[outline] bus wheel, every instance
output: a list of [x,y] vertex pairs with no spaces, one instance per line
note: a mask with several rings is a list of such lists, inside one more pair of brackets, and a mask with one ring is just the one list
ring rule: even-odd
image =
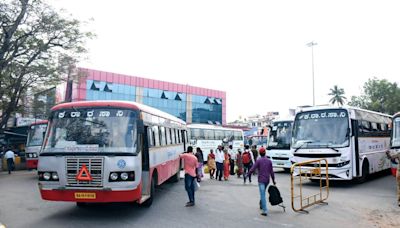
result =
[[366,159],[363,163],[362,168],[362,175],[359,180],[359,183],[364,183],[367,179],[369,175],[369,164],[367,160]]
[[151,206],[152,205],[155,193],[156,177],[154,174],[151,182],[150,197],[150,198],[146,200],[146,201],[139,205],[142,207],[146,207],[147,208]]
[[286,173],[290,173],[290,170],[292,169],[288,168],[284,168],[284,172]]
[[180,178],[180,169],[179,167],[175,175],[171,177],[171,181],[174,182],[179,182]]

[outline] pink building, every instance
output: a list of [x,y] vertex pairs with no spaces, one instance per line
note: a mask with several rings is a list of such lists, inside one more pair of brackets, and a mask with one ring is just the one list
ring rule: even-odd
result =
[[171,114],[189,123],[226,124],[226,92],[204,88],[144,78],[101,71],[82,68],[78,68],[82,76],[77,84],[73,85],[72,96],[72,101],[89,100],[121,100],[134,101],[148,105]]

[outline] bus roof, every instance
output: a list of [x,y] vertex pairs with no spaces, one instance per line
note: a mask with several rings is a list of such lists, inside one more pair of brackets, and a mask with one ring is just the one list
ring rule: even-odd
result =
[[399,117],[400,116],[400,112],[398,112],[394,114],[393,117],[394,118]]
[[229,130],[238,131],[242,131],[241,129],[229,128],[218,125],[202,124],[191,124],[187,125],[188,128],[192,128],[205,129],[222,130]]
[[296,115],[301,112],[313,111],[314,110],[335,109],[345,109],[349,111],[354,111],[356,118],[358,118],[370,121],[377,122],[390,123],[391,116],[387,114],[377,112],[359,108],[345,105],[343,106],[331,106],[325,105],[323,106],[318,106],[303,108],[299,110],[296,114]]
[[39,120],[41,121],[37,121],[35,122],[30,124],[30,126],[39,125],[43,124],[47,124],[48,122],[48,120]]
[[86,107],[107,107],[124,108],[136,110],[140,110],[146,113],[147,113],[160,117],[174,121],[185,125],[186,123],[182,120],[172,115],[157,109],[150,107],[146,105],[131,101],[109,100],[100,100],[96,101],[83,101],[71,102],[59,104],[53,107],[51,110],[54,111],[62,109],[66,109],[70,108],[79,107],[83,108]]

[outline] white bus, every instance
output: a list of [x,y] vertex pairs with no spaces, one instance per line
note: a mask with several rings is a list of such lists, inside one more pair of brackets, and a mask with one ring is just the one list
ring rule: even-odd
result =
[[83,101],[59,104],[53,107],[46,134],[39,158],[38,171],[40,192],[43,199],[55,201],[69,201],[76,202],[78,206],[94,202],[137,202],[146,206],[151,206],[153,199],[156,185],[160,185],[172,176],[175,182],[179,180],[180,166],[179,154],[185,152],[188,141],[185,122],[171,115],[150,107],[133,102],[117,101]]
[[326,107],[317,107],[305,108],[296,114],[293,127],[291,150],[293,154],[293,162],[301,162],[312,159],[325,158],[328,160],[329,173],[329,179],[340,180],[348,180],[357,179],[362,182],[365,181],[369,174],[381,171],[390,168],[390,162],[385,153],[389,148],[390,142],[390,130],[391,116],[376,112],[350,107]]
[[47,127],[48,121],[46,120],[42,120],[31,124],[28,130],[27,141],[25,149],[26,153],[26,167],[29,169],[37,169],[38,160],[39,154]]
[[266,135],[253,135],[246,137],[246,141],[245,144],[249,145],[250,147],[255,146],[256,146],[257,150],[261,148],[262,147],[266,148],[267,146],[268,140],[268,136]]
[[396,151],[400,151],[400,111],[393,116],[392,138],[391,136],[391,149]]
[[193,146],[194,150],[198,147],[203,151],[203,158],[205,162],[209,153],[210,149],[217,150],[218,145],[222,145],[226,146],[232,145],[232,147],[235,152],[240,148],[243,152],[244,144],[244,140],[243,131],[240,129],[228,128],[220,126],[215,125],[199,124],[188,124],[189,137],[189,141],[191,146]]
[[273,163],[273,167],[282,168],[286,171],[289,171],[292,164],[291,162],[292,154],[290,150],[290,145],[292,134],[293,118],[286,119],[282,119],[273,121],[269,132],[267,148],[267,155]]

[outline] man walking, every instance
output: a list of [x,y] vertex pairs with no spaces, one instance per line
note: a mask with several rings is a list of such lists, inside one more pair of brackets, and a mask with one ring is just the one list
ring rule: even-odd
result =
[[275,178],[273,170],[272,163],[266,156],[265,158],[265,150],[262,146],[259,151],[260,156],[261,156],[255,163],[252,167],[247,175],[248,176],[250,177],[253,172],[257,169],[258,171],[258,182],[260,197],[261,204],[261,208],[262,210],[261,215],[266,216],[267,216],[267,208],[265,192],[266,188],[268,185],[271,177],[272,180],[274,185],[276,185]]
[[222,181],[223,169],[224,169],[223,164],[225,158],[222,146],[220,145],[219,145],[215,152],[215,159],[217,168],[216,179],[217,177],[219,181]]
[[254,163],[254,160],[252,152],[249,149],[249,145],[246,145],[245,148],[245,150],[242,155],[242,160],[244,172],[243,174],[244,182],[245,185],[247,177],[249,178],[249,182],[251,183],[251,174],[249,177],[247,174]]
[[229,145],[228,153],[230,157],[230,175],[235,175],[235,172],[234,167],[235,169],[236,154],[233,149],[232,145]]
[[11,174],[11,172],[14,166],[15,155],[11,148],[8,148],[8,149],[5,154],[5,158],[7,161],[7,163],[8,173]]
[[193,147],[189,146],[188,146],[187,150],[184,154],[180,154],[180,158],[183,159],[184,163],[185,176],[184,181],[185,179],[185,189],[187,192],[189,200],[190,201],[186,203],[185,207],[190,207],[195,205],[195,187],[196,175],[196,169],[198,165],[198,161],[196,157],[193,153]]
[[398,165],[396,177],[397,183],[397,193],[398,205],[400,208],[400,151],[392,151],[394,152],[387,151],[386,153],[389,159],[397,159],[397,163]]

